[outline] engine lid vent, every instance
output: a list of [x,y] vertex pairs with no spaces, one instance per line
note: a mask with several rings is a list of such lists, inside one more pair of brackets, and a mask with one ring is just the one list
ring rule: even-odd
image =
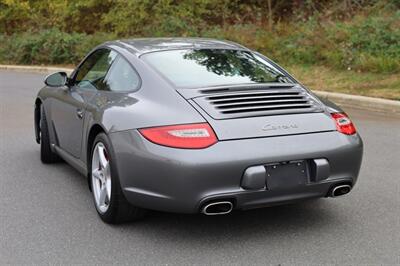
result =
[[303,89],[300,87],[295,87],[288,89],[275,89],[244,92],[226,92],[203,97],[198,97],[193,99],[202,109],[215,119],[225,119],[241,117],[263,116],[268,115],[289,114],[300,113],[321,112],[323,111],[320,104]]

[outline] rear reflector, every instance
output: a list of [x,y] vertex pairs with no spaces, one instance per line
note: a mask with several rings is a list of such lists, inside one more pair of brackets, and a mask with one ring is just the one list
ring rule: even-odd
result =
[[190,124],[167,126],[139,129],[139,131],[145,138],[154,143],[165,146],[169,147],[189,149],[199,149],[206,148],[216,143],[218,140],[214,132],[208,123],[201,123],[197,124]]
[[342,133],[348,135],[352,135],[356,133],[356,129],[354,125],[348,116],[344,113],[332,113],[331,115],[335,122],[337,130]]

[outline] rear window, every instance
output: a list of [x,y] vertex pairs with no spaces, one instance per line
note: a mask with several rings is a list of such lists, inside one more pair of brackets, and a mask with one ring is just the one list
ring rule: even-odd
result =
[[255,54],[247,51],[237,50],[213,49],[192,49],[190,50],[174,50],[149,53],[142,56],[143,59],[177,87],[206,87],[211,86],[254,83],[283,82],[289,82],[289,80],[278,70],[272,65]]

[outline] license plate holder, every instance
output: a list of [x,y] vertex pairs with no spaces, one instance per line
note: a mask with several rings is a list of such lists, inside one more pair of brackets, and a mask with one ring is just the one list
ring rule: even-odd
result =
[[270,190],[274,190],[292,188],[297,186],[306,185],[308,178],[308,174],[307,165],[305,160],[300,160],[296,161],[284,162],[269,164],[265,166],[267,174],[267,188]]

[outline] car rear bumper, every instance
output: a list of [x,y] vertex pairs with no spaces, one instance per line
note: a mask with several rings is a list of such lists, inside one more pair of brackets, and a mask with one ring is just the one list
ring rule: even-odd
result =
[[[335,131],[309,134],[237,140],[221,141],[207,149],[197,150],[174,149],[153,144],[142,137],[138,132],[133,130],[117,132],[110,134],[121,184],[124,194],[130,203],[136,206],[150,209],[173,212],[192,213],[199,212],[202,205],[211,201],[228,199],[232,201],[235,209],[246,209],[278,204],[310,198],[325,197],[334,185],[344,183],[355,185],[361,164],[363,147],[362,140],[358,135],[348,136]],[[255,189],[243,189],[243,175],[248,167],[263,166],[271,163],[304,160],[308,163],[321,158],[329,161],[329,174],[319,179],[308,180],[304,183],[288,187],[275,187],[271,190],[267,187]]]

